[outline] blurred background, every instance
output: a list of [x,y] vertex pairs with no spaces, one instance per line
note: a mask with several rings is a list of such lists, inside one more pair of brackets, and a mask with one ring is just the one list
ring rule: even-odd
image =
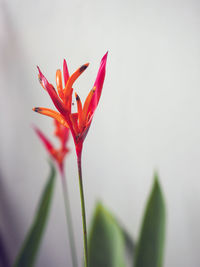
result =
[[[199,210],[200,196],[200,104],[200,82],[199,78],[200,64],[200,39],[199,35],[200,19],[200,2],[196,0],[142,1],[134,0],[100,1],[94,0],[54,1],[50,0],[38,1],[0,0],[0,161],[0,227],[9,255],[9,259],[13,262],[32,220],[33,215],[48,174],[47,153],[32,129],[34,123],[53,140],[53,123],[51,119],[32,112],[32,107],[36,106],[53,107],[50,98],[38,83],[36,65],[40,66],[42,71],[51,83],[55,84],[56,69],[62,67],[63,58],[67,59],[69,69],[71,73],[84,63],[90,62],[90,66],[74,85],[82,100],[86,97],[94,82],[102,55],[109,50],[106,78],[100,102],[84,145],[83,156],[83,171],[88,225],[97,200],[101,199],[107,207],[114,212],[133,237],[137,239],[144,207],[151,186],[154,170],[158,171],[166,200],[168,217],[165,256],[165,267],[189,266],[196,267],[200,266],[199,246],[200,242],[200,214]],[[71,266],[62,195],[61,184],[58,176],[50,218],[36,266]],[[80,264],[82,260],[82,231],[77,169],[73,142],[71,137],[70,144],[71,151],[66,161],[66,168],[75,228],[76,241]]]

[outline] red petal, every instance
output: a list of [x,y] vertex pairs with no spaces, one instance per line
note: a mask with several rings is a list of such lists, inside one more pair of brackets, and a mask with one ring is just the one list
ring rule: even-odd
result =
[[65,109],[63,104],[59,98],[53,86],[50,84],[49,83],[45,77],[42,73],[39,67],[37,66],[39,73],[39,77],[42,84],[45,89],[46,87],[46,89],[50,96],[54,104],[57,109],[61,114],[66,114]]
[[33,127],[35,131],[39,138],[42,142],[49,153],[52,154],[52,150],[54,150],[54,148],[50,141],[46,138],[44,134],[35,126]]
[[67,128],[63,128],[63,145],[65,146],[67,142],[69,139],[70,130]]
[[69,77],[68,81],[64,90],[64,103],[66,103],[66,107],[67,111],[71,112],[71,108],[72,96],[73,89],[72,87],[74,83],[81,74],[86,70],[89,65],[89,63],[87,63],[85,64],[80,67]]
[[107,52],[102,59],[100,65],[99,70],[97,75],[96,80],[93,87],[96,87],[96,89],[90,104],[90,106],[88,110],[88,112],[94,113],[95,110],[98,104],[101,94],[104,81],[106,69],[106,65],[108,52]]
[[64,85],[65,87],[69,78],[69,73],[66,61],[64,58],[63,65],[63,71],[64,81]]
[[72,126],[76,136],[77,136],[79,132],[78,123],[78,113],[72,113],[71,112],[70,117],[72,124]]
[[69,134],[70,132],[69,128],[67,128],[61,124],[56,120],[54,120],[55,128],[56,128],[55,130],[55,134],[60,140],[63,146],[64,148],[69,138]]
[[58,94],[61,99],[62,101],[64,97],[63,89],[62,80],[62,74],[60,69],[59,68],[56,72],[56,80],[57,90]]

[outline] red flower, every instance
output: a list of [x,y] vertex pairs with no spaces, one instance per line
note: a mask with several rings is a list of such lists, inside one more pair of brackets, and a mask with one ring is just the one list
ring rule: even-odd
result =
[[57,70],[56,77],[57,93],[52,84],[50,84],[44,76],[38,66],[39,75],[39,79],[42,86],[48,93],[58,111],[58,112],[50,109],[39,107],[34,108],[33,110],[44,115],[49,116],[53,118],[61,124],[66,127],[70,128],[75,143],[77,155],[79,157],[81,153],[82,149],[82,145],[91,124],[94,113],[99,101],[101,94],[105,76],[107,56],[107,52],[102,59],[100,65],[98,73],[93,87],[89,93],[83,106],[79,97],[75,92],[75,94],[77,105],[77,113],[71,113],[72,97],[73,89],[72,87],[77,78],[83,73],[88,66],[88,63],[83,65],[79,68],[70,76],[68,70],[66,61],[64,59],[63,66],[64,85],[63,87],[61,70]]
[[62,174],[64,165],[63,166],[65,155],[69,152],[69,148],[67,146],[67,142],[69,138],[69,129],[60,124],[58,121],[54,120],[55,126],[55,133],[54,131],[55,136],[59,139],[60,143],[60,148],[55,148],[45,135],[36,127],[34,127],[35,131],[40,139],[43,143],[48,152],[57,163]]

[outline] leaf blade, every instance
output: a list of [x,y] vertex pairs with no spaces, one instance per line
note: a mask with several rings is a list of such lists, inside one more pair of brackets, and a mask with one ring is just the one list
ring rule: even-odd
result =
[[56,173],[54,165],[50,162],[50,167],[51,169],[49,177],[42,194],[39,203],[36,214],[33,221],[32,225],[26,237],[21,249],[15,262],[14,267],[29,267],[34,266],[34,261],[35,263],[36,258],[45,228],[47,222],[53,193]]
[[97,205],[93,220],[89,238],[89,267],[125,267],[124,251],[125,253],[125,246],[123,234],[120,229],[117,223],[110,213],[99,203]]
[[164,242],[165,236],[165,227],[166,215],[164,198],[162,192],[161,188],[159,183],[157,174],[155,174],[153,187],[149,198],[147,202],[146,208],[143,219],[139,240],[137,246],[136,245],[135,263],[134,267],[161,267],[163,263]]

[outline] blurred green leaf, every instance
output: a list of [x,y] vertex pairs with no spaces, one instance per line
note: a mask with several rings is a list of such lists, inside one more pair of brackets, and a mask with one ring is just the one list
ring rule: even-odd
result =
[[119,227],[123,235],[125,243],[125,257],[128,263],[130,263],[129,266],[131,263],[131,266],[133,261],[135,250],[135,242],[131,235],[129,233],[125,228],[123,224],[115,217],[115,220]]
[[16,267],[29,267],[34,266],[34,264],[39,248],[45,228],[48,218],[49,211],[51,203],[53,192],[55,179],[55,175],[56,173],[55,168],[51,162],[50,161],[51,172],[50,170],[50,175],[46,184],[39,203],[37,211],[35,215],[34,220],[30,229],[23,244],[20,252],[18,256],[14,265]]
[[161,267],[163,262],[164,241],[165,237],[165,222],[166,218],[164,198],[162,193],[157,174],[156,174],[154,179],[154,183],[152,189],[149,199],[147,203],[146,210],[144,214],[143,223],[141,229],[139,240],[136,247],[135,262],[134,267]]
[[110,213],[99,203],[96,208],[93,220],[89,238],[89,267],[125,267],[125,248],[124,237],[117,223]]
[[133,255],[135,248],[135,244],[133,239],[121,223],[117,220],[116,221],[123,234],[125,242],[126,247],[131,256]]

